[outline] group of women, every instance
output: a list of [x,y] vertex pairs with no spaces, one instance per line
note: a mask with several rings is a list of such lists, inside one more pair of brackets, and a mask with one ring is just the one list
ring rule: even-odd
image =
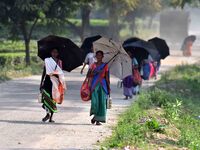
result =
[[[59,53],[57,49],[52,49],[51,52],[51,57],[45,59],[45,64],[41,81],[40,87],[42,103],[43,103],[42,108],[45,109],[46,113],[45,117],[41,120],[44,122],[48,121],[50,122],[54,122],[53,118],[53,114],[58,111],[57,110],[56,104],[61,104],[63,100],[66,87],[64,79],[64,74],[62,70],[62,63],[60,59],[59,61]],[[90,120],[92,124],[101,125],[101,123],[105,123],[106,121],[107,99],[110,94],[110,85],[109,72],[108,65],[102,61],[104,54],[102,51],[97,51],[95,55],[96,59],[94,63],[90,65],[89,70],[87,74],[87,76],[90,80],[91,102],[91,106],[90,115],[94,117]]]
[[134,94],[135,95],[136,95],[140,93],[140,88],[142,84],[142,79],[147,80],[148,80],[151,78],[155,77],[156,80],[157,76],[157,73],[159,69],[160,65],[160,61],[154,61],[151,56],[150,54],[147,59],[143,59],[141,63],[139,64],[137,60],[134,56],[134,54],[129,51],[127,51],[128,54],[132,60],[132,70],[133,74],[128,76],[124,78],[122,82],[123,84],[123,92],[125,97],[124,99],[126,100],[130,98],[131,100]]

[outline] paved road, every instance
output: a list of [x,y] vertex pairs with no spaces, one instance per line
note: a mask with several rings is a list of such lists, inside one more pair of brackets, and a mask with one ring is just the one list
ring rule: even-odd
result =
[[[95,126],[90,124],[90,119],[89,115],[90,103],[85,103],[80,100],[79,92],[81,84],[85,77],[79,74],[79,68],[74,71],[66,74],[66,79],[68,87],[68,91],[66,92],[64,104],[58,107],[59,111],[55,116],[54,119],[57,123],[51,124],[41,122],[41,118],[45,115],[45,112],[37,102],[38,89],[40,80],[40,76],[33,76],[21,79],[17,79],[0,84],[0,150],[4,149],[23,150],[29,149],[32,150],[50,150],[54,149],[58,150],[77,149],[97,149],[96,143],[106,136],[111,135],[111,125],[115,124],[117,115],[119,114],[127,108],[133,100],[127,101],[123,100],[122,89],[117,88],[116,86],[118,79],[112,77],[111,82],[113,105],[113,109],[108,110],[107,123],[101,126]],[[161,70],[164,71],[184,62],[193,63],[199,59],[199,55],[196,51],[195,56],[189,59],[181,57],[179,52],[174,51],[170,57],[163,62]],[[143,86],[151,85],[154,81],[150,81]]]

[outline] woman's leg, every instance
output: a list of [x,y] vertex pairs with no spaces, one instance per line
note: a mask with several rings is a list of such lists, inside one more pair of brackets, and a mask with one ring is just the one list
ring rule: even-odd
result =
[[51,112],[49,122],[55,122],[53,119],[53,114],[55,113]]
[[129,97],[132,98],[132,88],[123,87],[125,88],[123,88],[124,92],[123,92],[125,96],[124,100],[125,99],[126,101]]
[[91,106],[91,110],[90,115],[94,115],[94,119],[92,120],[95,120],[97,122],[97,126],[100,122],[106,122],[106,100],[107,96],[105,92],[101,86],[99,85],[97,85],[97,86],[93,92],[92,95]]
[[48,119],[49,121],[50,115],[48,112],[46,115],[42,120],[44,122],[46,122]]
[[42,108],[46,110],[46,115],[42,120],[43,122],[47,122],[45,121],[49,120],[50,116],[49,111],[45,106],[43,103]]

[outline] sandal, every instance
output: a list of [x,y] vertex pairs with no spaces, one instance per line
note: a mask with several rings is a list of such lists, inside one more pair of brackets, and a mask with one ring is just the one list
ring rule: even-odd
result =
[[91,118],[91,123],[94,124],[95,124],[96,120],[93,118],[92,120]]
[[98,126],[102,125],[98,120],[96,123],[97,127]]

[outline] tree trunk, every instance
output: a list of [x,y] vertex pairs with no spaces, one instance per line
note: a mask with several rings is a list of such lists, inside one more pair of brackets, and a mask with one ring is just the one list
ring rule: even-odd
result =
[[115,0],[112,0],[110,5],[109,8],[109,30],[108,30],[110,38],[115,39],[113,40],[118,40],[119,38],[119,32],[118,19],[117,4]]
[[82,42],[86,36],[87,37],[91,35],[90,30],[90,20],[91,6],[87,5],[83,5],[85,6],[82,6],[81,11],[82,24],[81,31],[82,29],[82,34],[81,38]]
[[25,45],[25,56],[26,54],[25,58],[26,66],[30,65],[31,61],[30,63],[30,49],[29,51],[30,45],[29,47],[30,42],[30,38],[28,38],[27,30],[26,27],[26,23],[24,22],[23,21],[20,25],[21,33],[22,31],[23,38]]
[[35,18],[34,22],[33,23],[30,28],[29,32],[28,33],[27,25],[25,21],[22,21],[20,24],[20,29],[22,33],[25,44],[25,54],[26,54],[25,58],[26,66],[29,66],[31,64],[30,57],[30,41],[32,34],[34,28],[38,20],[38,18]]
[[31,64],[30,57],[30,39],[26,39],[25,42],[25,50],[26,58],[25,56],[26,66],[29,66]]
[[136,30],[135,17],[132,18],[131,26],[132,27],[130,27],[132,32],[132,36],[134,36]]
[[152,28],[154,16],[152,14],[149,19],[148,26],[148,28]]

